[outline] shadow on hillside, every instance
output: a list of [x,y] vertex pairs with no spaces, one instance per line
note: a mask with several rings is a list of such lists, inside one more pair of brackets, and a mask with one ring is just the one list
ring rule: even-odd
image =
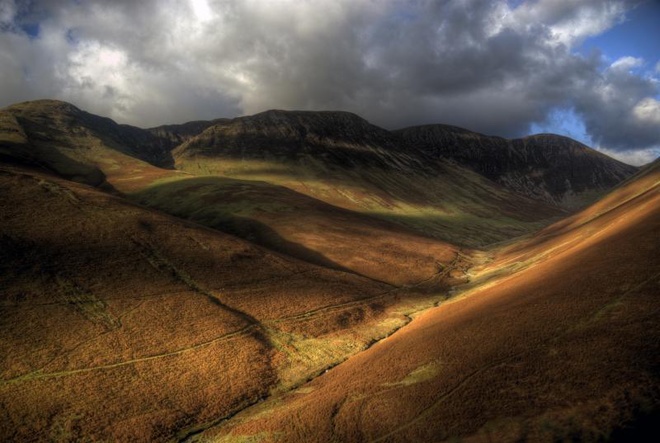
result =
[[653,443],[660,440],[660,431],[657,425],[660,419],[660,406],[656,404],[649,410],[645,411],[641,410],[635,411],[636,413],[631,421],[623,424],[617,428],[610,434],[609,441],[613,443],[623,442]]
[[[249,180],[279,180],[296,184],[302,183],[314,192],[317,182],[322,185],[317,190],[322,193],[335,189],[341,194],[349,191],[355,199],[376,202],[381,206],[390,207],[402,203],[421,207],[454,208],[488,217],[492,215],[505,216],[528,223],[552,217],[569,215],[566,211],[543,202],[531,199],[508,190],[501,185],[464,168],[450,165],[440,158],[428,158],[403,161],[382,156],[374,152],[355,152],[352,148],[332,146],[332,150],[322,146],[317,152],[307,148],[293,154],[287,151],[280,155],[273,149],[259,151],[255,149],[237,152],[230,149],[219,152],[200,152],[197,157],[176,160],[179,167],[199,175],[224,175],[222,160],[237,163],[227,167],[230,174]],[[411,159],[417,154],[410,154]]]
[[[353,223],[363,228],[391,232],[403,232],[407,234],[447,242],[462,247],[477,248],[507,240],[532,232],[556,219],[547,219],[540,222],[525,222],[490,213],[485,214],[483,208],[478,208],[472,213],[466,209],[456,214],[444,214],[439,211],[435,214],[421,215],[396,213],[365,213],[352,211],[335,206],[285,187],[262,182],[220,177],[198,177],[155,185],[130,197],[151,207],[245,239],[276,251],[325,267],[350,272],[348,269],[307,247],[282,237],[266,223],[248,216],[240,209],[247,207],[249,212],[253,210],[263,210],[268,213],[268,217],[281,217],[277,214],[281,210],[288,223],[305,223],[304,215],[318,216],[328,220],[328,226],[335,227],[343,226],[344,222]],[[298,221],[294,215],[298,210],[301,215]]]
[[[283,254],[323,267],[359,275],[362,275],[333,261],[322,254],[301,244],[286,239],[268,225],[253,218],[234,214],[229,210],[224,210],[228,203],[257,200],[263,204],[286,202],[288,211],[294,209],[296,205],[302,204],[307,208],[354,215],[351,211],[336,207],[283,187],[263,182],[254,182],[218,177],[205,177],[189,179],[156,185],[145,191],[129,196],[145,205],[243,239]],[[200,198],[192,208],[183,203],[180,207],[173,203],[176,199],[182,199],[188,203],[196,197],[188,197],[206,186],[212,191]]]
[[[161,168],[172,169],[174,165],[174,159],[171,152],[173,147],[167,140],[151,134],[147,131],[139,128],[127,125],[120,125],[108,118],[98,116],[82,111],[77,115],[56,123],[54,119],[45,118],[41,119],[17,117],[18,121],[30,138],[32,144],[38,147],[46,146],[48,152],[76,146],[82,138],[83,143],[90,143],[89,137],[96,138],[104,147],[141,160]],[[80,127],[85,129],[81,132]]]
[[[277,252],[291,256],[319,266],[364,276],[326,257],[321,253],[284,237],[268,225],[254,218],[236,214],[242,206],[252,207],[256,211],[263,207],[270,216],[277,216],[278,209],[285,212],[287,218],[292,218],[292,214],[300,208],[308,214],[336,217],[339,224],[342,220],[360,219],[361,223],[384,229],[401,231],[406,229],[382,220],[334,206],[284,187],[264,182],[257,182],[219,177],[193,178],[155,185],[144,191],[128,196],[144,205],[244,239]],[[422,235],[410,230],[409,235]],[[305,223],[302,214],[298,223]],[[270,204],[276,209],[269,209]]]
[[251,218],[232,215],[227,215],[223,220],[219,220],[212,224],[208,224],[203,220],[193,220],[218,230],[244,239],[277,252],[297,258],[313,264],[332,269],[359,275],[354,271],[339,264],[329,259],[322,254],[301,244],[286,239],[269,226],[261,222]]
[[97,187],[103,187],[104,190],[113,190],[112,186],[107,183],[105,174],[97,167],[85,164],[75,160],[55,149],[50,150],[44,153],[35,153],[33,145],[4,142],[0,144],[0,162],[5,164],[26,167],[30,169],[44,171],[68,180]]

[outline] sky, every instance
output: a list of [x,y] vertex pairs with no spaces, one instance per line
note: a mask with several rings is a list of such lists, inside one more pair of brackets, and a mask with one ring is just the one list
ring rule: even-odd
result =
[[430,123],[452,124],[490,135],[517,137],[540,132],[565,134],[631,164],[641,165],[660,156],[660,0],[125,0],[0,0],[0,107],[27,100],[53,98],[68,101],[85,110],[140,127],[252,114],[271,109],[326,110],[351,111],[387,129]]

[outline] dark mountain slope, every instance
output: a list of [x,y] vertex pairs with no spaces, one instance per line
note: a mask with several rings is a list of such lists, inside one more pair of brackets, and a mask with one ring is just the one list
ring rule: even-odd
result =
[[569,138],[550,134],[542,134],[512,140],[475,133],[461,128],[443,125],[428,125],[406,128],[395,132],[404,140],[429,155],[454,161],[520,194],[561,206],[569,209],[583,206],[593,201],[609,189],[636,172],[637,168],[622,163]]
[[37,100],[13,105],[3,109],[1,112],[11,114],[22,127],[32,142],[38,145],[44,142],[59,141],[70,144],[83,150],[90,147],[84,145],[101,144],[105,147],[155,165],[162,165],[171,162],[169,154],[170,147],[161,147],[158,138],[147,131],[130,125],[121,125],[108,118],[99,116],[83,111],[71,104],[55,100]]
[[546,204],[513,193],[471,171],[410,147],[390,132],[373,125],[353,114],[342,112],[267,111],[263,113],[216,124],[172,151],[177,168],[196,175],[210,175],[243,180],[259,180],[283,186],[339,207],[388,220],[457,244],[475,246],[512,237],[534,229],[564,212]]
[[201,122],[157,128],[152,132],[128,125],[120,125],[110,119],[87,113],[68,103],[54,100],[39,100],[12,105],[0,111],[0,154],[6,160],[30,166],[37,166],[56,173],[65,178],[91,185],[117,189],[123,192],[142,187],[145,183],[179,174],[171,169],[173,162],[171,151],[178,139],[184,139],[207,126]]
[[387,131],[371,124],[357,115],[346,112],[324,111],[320,112],[304,111],[287,111],[271,110],[256,115],[238,118],[216,124],[199,137],[194,138],[174,152],[175,157],[180,158],[195,156],[219,156],[240,159],[281,159],[287,161],[303,160],[312,157],[331,168],[357,168],[361,167],[391,169],[413,173],[431,172],[432,165],[428,165],[420,159],[402,149],[397,140]]
[[147,129],[149,133],[156,137],[156,142],[164,151],[169,152],[179,145],[202,132],[209,127],[221,122],[229,120],[227,119],[216,119],[208,121],[191,121],[186,123],[165,125]]

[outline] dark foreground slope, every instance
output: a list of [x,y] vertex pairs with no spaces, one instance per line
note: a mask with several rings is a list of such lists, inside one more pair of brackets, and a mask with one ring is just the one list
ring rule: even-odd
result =
[[[0,441],[164,441],[186,435],[200,425],[215,423],[268,396],[292,388],[408,322],[407,313],[433,305],[443,294],[420,294],[411,289],[405,291],[348,273],[334,271],[273,253],[237,238],[140,207],[89,187],[23,167],[0,165],[0,412]],[[454,269],[447,265],[445,277]]]
[[394,132],[406,142],[432,156],[451,160],[480,174],[522,195],[570,209],[580,208],[595,201],[618,183],[634,174],[637,168],[620,162],[569,138],[552,134],[540,134],[518,139],[507,139],[480,134],[456,127],[444,125],[428,125],[407,128]]
[[429,311],[392,336],[322,376],[277,403],[268,402],[231,420],[228,424],[206,431],[207,441],[227,441],[254,438],[264,441],[353,441],[376,442],[445,441],[489,442],[546,441],[656,441],[660,433],[652,423],[660,411],[660,312],[658,305],[660,276],[660,164],[656,164],[639,177],[614,191],[604,201],[526,241],[499,250],[494,261],[480,271],[471,290],[458,298]]

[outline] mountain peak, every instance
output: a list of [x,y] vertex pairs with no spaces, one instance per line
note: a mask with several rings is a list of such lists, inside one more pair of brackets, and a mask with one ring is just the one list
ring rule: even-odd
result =
[[39,99],[37,100],[27,101],[14,104],[7,107],[3,110],[12,111],[35,111],[71,114],[79,114],[85,112],[80,109],[71,103],[55,99]]
[[272,109],[254,115],[235,118],[234,122],[250,125],[256,125],[263,129],[278,127],[282,129],[288,127],[290,131],[297,132],[301,135],[314,134],[337,137],[350,134],[354,136],[377,132],[386,133],[387,131],[372,124],[356,114],[343,111],[305,111]]
[[402,160],[397,161],[393,159],[400,147],[398,140],[392,133],[371,123],[355,114],[341,111],[289,111],[273,109],[257,114],[220,122],[175,149],[174,154],[177,158],[200,156],[215,157],[229,156],[233,158],[260,160],[279,158],[297,162],[303,158],[321,160],[326,164],[380,167],[388,168],[407,163]]

